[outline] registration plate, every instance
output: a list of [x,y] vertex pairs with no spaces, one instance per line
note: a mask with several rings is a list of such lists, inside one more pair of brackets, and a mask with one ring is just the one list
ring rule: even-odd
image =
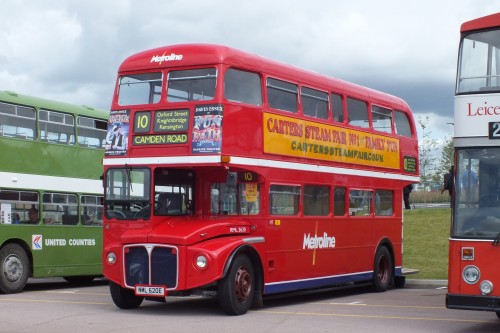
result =
[[165,286],[161,286],[141,285],[136,285],[135,288],[135,295],[140,296],[149,296],[164,297],[166,294],[166,288]]

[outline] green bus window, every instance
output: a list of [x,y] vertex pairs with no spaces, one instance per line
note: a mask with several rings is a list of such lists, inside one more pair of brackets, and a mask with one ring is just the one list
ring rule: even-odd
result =
[[271,185],[270,189],[269,198],[269,206],[270,214],[275,215],[297,215],[299,210],[300,194],[300,186],[276,185]]
[[89,226],[101,226],[103,223],[103,206],[102,204],[103,200],[103,196],[86,195],[82,195],[80,199],[81,219],[83,224]]
[[40,110],[39,117],[40,135],[42,140],[52,143],[71,145],[75,144],[75,134],[74,119],[73,115],[66,114],[58,112],[45,110]]
[[4,190],[0,190],[0,205],[2,213],[1,216],[1,224],[39,224],[39,197],[37,192],[25,191]]
[[34,109],[22,106],[4,103],[0,103],[0,136],[11,137],[33,140],[36,138],[36,114]]
[[78,145],[93,148],[104,148],[103,144],[104,144],[106,138],[107,130],[107,122],[101,120],[85,117],[77,117]]
[[74,225],[78,224],[79,215],[78,214],[78,203],[76,194],[47,193],[44,193],[42,197],[43,209],[43,215],[42,217],[44,224],[57,225]]

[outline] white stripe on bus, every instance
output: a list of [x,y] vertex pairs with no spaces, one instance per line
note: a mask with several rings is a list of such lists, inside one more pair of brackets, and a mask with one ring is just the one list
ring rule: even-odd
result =
[[[258,166],[296,170],[303,171],[319,172],[335,174],[378,178],[398,180],[403,180],[411,182],[419,182],[421,178],[417,175],[413,176],[394,173],[375,171],[371,171],[356,169],[333,167],[303,163],[287,162],[273,160],[250,158],[237,157],[231,156],[231,162],[228,164]],[[140,165],[173,164],[185,164],[220,163],[221,156],[215,156],[185,156],[163,157],[127,158],[111,158],[103,160],[103,164],[107,166]]]
[[49,191],[56,191],[89,193],[102,195],[104,193],[102,181],[100,180],[84,179],[80,178],[64,177],[51,176],[27,174],[4,172],[0,172],[0,188],[21,189],[41,189]]

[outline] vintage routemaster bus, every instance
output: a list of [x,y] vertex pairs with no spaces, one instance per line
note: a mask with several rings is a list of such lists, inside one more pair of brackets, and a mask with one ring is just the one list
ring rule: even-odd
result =
[[493,311],[500,317],[500,272],[496,264],[500,258],[500,27],[500,13],[462,23],[459,52],[454,114],[455,180],[455,193],[452,199],[452,222],[449,249],[448,291],[446,302],[448,308]]
[[0,201],[0,292],[13,293],[22,291],[29,277],[62,277],[71,282],[85,282],[102,275],[102,205],[103,187],[101,177],[103,172],[102,165],[109,112],[83,106],[79,106],[3,91],[0,96]]
[[113,141],[104,154],[105,179],[103,272],[109,280],[112,299],[119,308],[136,308],[146,299],[162,300],[171,295],[207,294],[217,296],[223,310],[230,315],[245,314],[251,306],[262,305],[264,295],[366,282],[371,283],[377,291],[384,291],[393,284],[403,285],[402,264],[402,188],[418,181],[418,146],[415,125],[409,106],[401,99],[370,89],[284,64],[224,46],[194,44],[162,47],[130,56],[120,65],[108,126],[108,137]]

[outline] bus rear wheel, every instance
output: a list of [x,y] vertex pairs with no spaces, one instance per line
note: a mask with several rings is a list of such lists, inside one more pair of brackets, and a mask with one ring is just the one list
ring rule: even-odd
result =
[[8,244],[0,250],[0,290],[4,293],[17,293],[23,290],[27,282],[29,275],[29,259],[24,249],[19,244]]
[[386,246],[382,246],[377,249],[375,256],[374,266],[373,281],[373,286],[374,290],[378,292],[382,292],[386,291],[389,287],[393,278],[393,268],[391,255],[389,251]]
[[239,255],[235,259],[225,277],[219,282],[218,289],[218,297],[220,305],[224,312],[230,315],[241,315],[247,312],[252,304],[254,296],[255,281],[254,270],[250,259],[245,255]]
[[133,309],[138,308],[142,303],[145,297],[136,296],[133,290],[129,289],[123,288],[119,285],[111,281],[109,283],[111,296],[113,301],[118,308],[125,309]]

